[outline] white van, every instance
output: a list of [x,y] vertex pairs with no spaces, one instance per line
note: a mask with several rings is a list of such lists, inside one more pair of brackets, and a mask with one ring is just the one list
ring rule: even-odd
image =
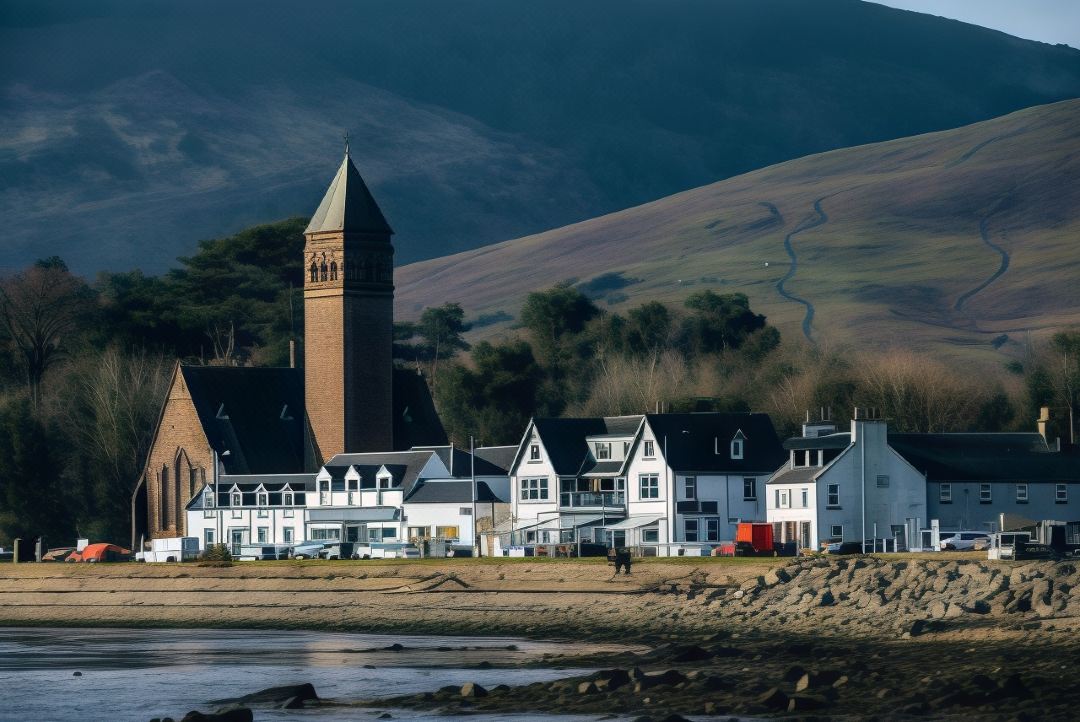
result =
[[955,532],[941,532],[939,548],[942,551],[966,551],[973,550],[977,540],[982,540],[988,543],[991,535],[987,532],[973,531],[959,531]]
[[137,553],[135,557],[137,561],[152,562],[171,562],[192,561],[198,559],[200,550],[198,537],[172,537],[174,538],[157,539],[151,540],[151,550]]

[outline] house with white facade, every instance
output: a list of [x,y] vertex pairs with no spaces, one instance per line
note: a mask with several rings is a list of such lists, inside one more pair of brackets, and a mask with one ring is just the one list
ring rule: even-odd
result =
[[305,540],[342,541],[360,545],[377,557],[431,540],[472,549],[478,525],[490,527],[509,514],[507,495],[510,485],[505,465],[516,447],[488,447],[477,449],[473,455],[450,446],[417,448],[402,452],[339,454],[328,461],[316,474],[284,475],[219,475],[214,483],[207,483],[187,506],[188,528],[204,547],[220,541],[237,550],[246,545],[286,545]]
[[771,476],[767,484],[767,520],[775,525],[774,538],[782,542],[794,541],[802,548],[819,549],[822,543],[876,539],[896,539],[900,549],[915,536],[927,518],[925,476],[902,456],[889,446],[886,421],[860,417],[858,413],[847,433],[841,433],[829,422],[804,424],[802,436],[787,440],[784,445],[788,452],[788,461]]
[[765,519],[764,483],[784,454],[768,415],[745,413],[685,413],[563,419],[533,419],[527,428],[510,469],[511,523],[504,528],[505,547],[589,542],[638,548],[642,554],[698,554],[733,538],[737,522]]
[[804,424],[802,436],[784,442],[790,458],[768,481],[768,521],[773,523],[776,539],[796,542],[800,547],[818,549],[824,542],[884,540],[891,549],[923,545],[922,531],[936,521],[940,531],[1000,531],[1003,517],[1034,520],[1080,520],[1080,456],[1052,448],[1040,433],[889,433],[886,419],[870,418],[865,410],[857,409],[849,431],[841,432],[829,421]]

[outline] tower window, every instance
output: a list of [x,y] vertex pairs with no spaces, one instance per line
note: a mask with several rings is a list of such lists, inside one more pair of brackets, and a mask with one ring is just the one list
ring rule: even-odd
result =
[[318,282],[318,268],[315,262],[312,262],[310,269],[310,282]]
[[336,262],[333,260],[330,264],[330,280],[335,281],[338,279],[338,267]]
[[325,261],[323,261],[320,268],[320,275],[321,281],[328,281],[328,267]]

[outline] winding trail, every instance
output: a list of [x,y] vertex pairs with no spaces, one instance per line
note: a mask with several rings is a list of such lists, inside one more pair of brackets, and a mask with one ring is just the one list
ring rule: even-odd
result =
[[983,290],[1000,277],[1007,271],[1010,263],[1010,254],[1003,248],[992,241],[988,230],[988,224],[991,217],[1001,210],[1008,194],[999,199],[990,210],[980,219],[979,226],[980,237],[984,244],[1001,256],[999,268],[985,280],[975,287],[967,291],[959,296],[954,306],[954,311],[961,311],[965,303],[973,296]]
[[794,277],[798,269],[798,261],[792,243],[792,238],[797,234],[807,230],[821,226],[828,222],[828,216],[823,210],[821,204],[825,199],[836,193],[833,193],[818,199],[812,204],[817,217],[802,222],[784,237],[784,247],[790,259],[790,266],[788,272],[776,283],[776,289],[781,296],[804,306],[806,310],[802,325],[802,330],[807,340],[813,343],[812,332],[812,324],[815,312],[814,305],[809,301],[793,294],[786,290],[785,283]]

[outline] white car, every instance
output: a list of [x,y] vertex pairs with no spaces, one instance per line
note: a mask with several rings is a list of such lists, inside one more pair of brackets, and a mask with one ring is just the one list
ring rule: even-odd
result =
[[988,532],[966,531],[960,531],[958,532],[946,532],[947,536],[943,534],[940,540],[939,547],[941,551],[969,551],[975,549],[976,541],[982,541],[988,544],[990,536]]

